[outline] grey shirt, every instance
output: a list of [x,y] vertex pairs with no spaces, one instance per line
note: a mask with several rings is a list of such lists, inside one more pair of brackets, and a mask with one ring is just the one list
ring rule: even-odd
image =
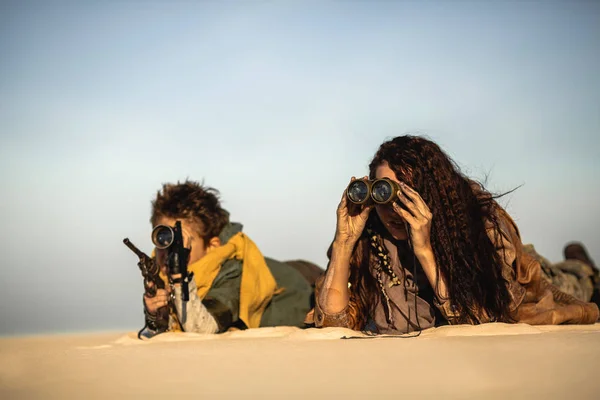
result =
[[[432,305],[418,295],[418,286],[414,280],[413,274],[401,263],[398,249],[395,244],[385,238],[383,241],[388,253],[392,268],[400,281],[392,285],[392,280],[387,273],[381,273],[381,277],[384,287],[389,299],[389,316],[386,307],[387,302],[383,294],[379,296],[371,317],[379,333],[405,333],[435,326],[435,314]],[[370,270],[372,275],[377,279],[377,272],[371,265]]]

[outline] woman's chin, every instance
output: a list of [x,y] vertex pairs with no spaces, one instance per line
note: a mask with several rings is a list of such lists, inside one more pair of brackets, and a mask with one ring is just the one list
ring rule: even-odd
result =
[[408,234],[407,236],[406,232],[404,232],[400,234],[394,234],[392,235],[394,239],[399,241],[403,241],[408,239]]
[[407,241],[408,237],[407,231],[403,228],[388,227],[385,228],[387,228],[388,232],[393,239],[401,241],[406,239]]

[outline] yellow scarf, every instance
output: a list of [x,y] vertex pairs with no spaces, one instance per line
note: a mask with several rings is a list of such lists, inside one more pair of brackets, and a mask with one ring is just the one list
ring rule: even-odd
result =
[[[193,272],[199,298],[203,299],[210,289],[224,262],[231,259],[242,260],[242,272],[240,292],[239,318],[250,328],[259,328],[264,311],[274,295],[279,293],[284,289],[277,289],[277,284],[262,254],[254,242],[242,232],[237,232],[225,245],[212,249],[201,259],[188,266],[188,273]],[[167,277],[161,274],[161,278],[167,283]]]

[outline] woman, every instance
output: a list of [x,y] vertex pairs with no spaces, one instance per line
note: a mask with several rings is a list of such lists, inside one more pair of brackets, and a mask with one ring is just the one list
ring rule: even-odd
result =
[[[432,327],[441,322],[475,324],[489,322],[521,322],[533,324],[592,324],[598,319],[598,308],[595,304],[582,302],[560,291],[541,278],[541,268],[537,261],[523,252],[518,229],[510,217],[483,187],[462,175],[451,159],[433,142],[420,137],[401,136],[382,144],[371,163],[369,177],[359,182],[353,178],[338,207],[335,239],[328,253],[330,261],[327,271],[317,284],[315,309],[306,320],[320,327],[337,326],[383,333],[408,332]],[[381,180],[388,189],[375,188],[376,180]],[[395,188],[387,200],[381,198],[389,188]]]

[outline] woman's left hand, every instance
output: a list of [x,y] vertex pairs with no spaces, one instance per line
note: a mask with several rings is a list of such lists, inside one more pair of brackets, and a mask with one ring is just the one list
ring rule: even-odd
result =
[[418,193],[400,181],[400,189],[397,194],[399,201],[403,203],[407,210],[400,207],[397,203],[393,203],[393,208],[410,226],[410,237],[415,254],[419,254],[427,251],[431,251],[430,232],[431,228],[432,214],[429,208]]

